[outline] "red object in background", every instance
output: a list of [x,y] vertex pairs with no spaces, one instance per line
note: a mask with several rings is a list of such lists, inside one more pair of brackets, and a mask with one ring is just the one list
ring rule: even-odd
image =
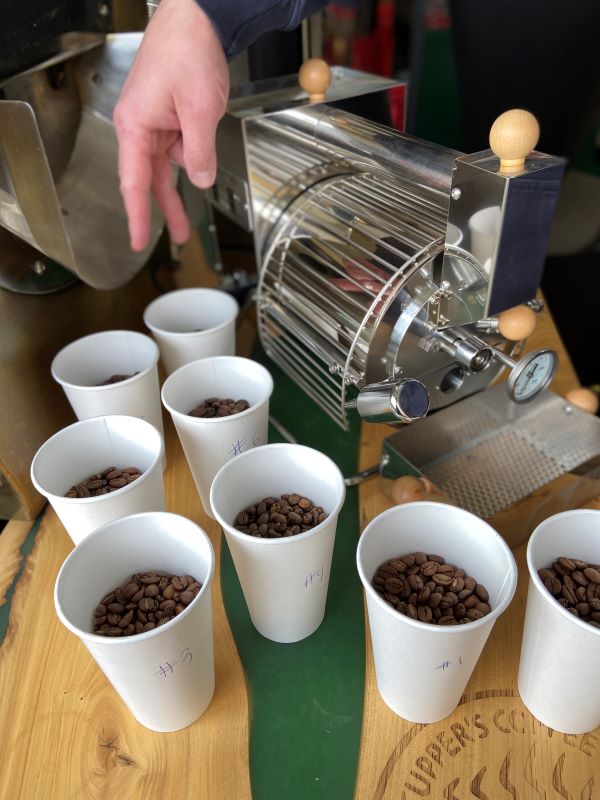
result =
[[374,29],[370,34],[356,38],[352,44],[351,66],[356,69],[384,76],[391,77],[393,72],[395,39],[394,37],[395,7],[393,0],[378,0],[376,8]]
[[[356,36],[352,33],[356,25],[357,12],[355,8],[329,3],[328,14],[334,19],[342,40],[346,37],[349,44],[349,52],[343,62],[354,69],[387,77],[393,77],[395,38],[394,34],[395,18],[395,0],[377,0],[375,11],[375,20],[373,29],[369,34]],[[394,128],[400,131],[405,131],[406,86],[402,84],[392,88],[389,93],[391,121]],[[332,40],[325,43],[325,59],[330,63],[337,61]]]

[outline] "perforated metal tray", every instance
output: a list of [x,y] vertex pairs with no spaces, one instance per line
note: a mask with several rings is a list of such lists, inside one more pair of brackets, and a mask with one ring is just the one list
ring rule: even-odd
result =
[[528,404],[518,405],[508,397],[504,384],[499,384],[403,428],[384,441],[381,474],[384,482],[408,474],[425,475],[456,504],[485,519],[508,508],[551,481],[588,463],[600,454],[600,419],[574,407],[548,390]]

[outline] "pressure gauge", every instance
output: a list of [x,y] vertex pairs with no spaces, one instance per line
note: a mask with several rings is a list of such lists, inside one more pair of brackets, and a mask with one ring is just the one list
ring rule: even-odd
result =
[[516,403],[524,403],[531,400],[547,387],[554,375],[557,365],[557,356],[552,350],[540,349],[526,354],[520,361],[515,364],[510,373],[507,384],[510,396]]

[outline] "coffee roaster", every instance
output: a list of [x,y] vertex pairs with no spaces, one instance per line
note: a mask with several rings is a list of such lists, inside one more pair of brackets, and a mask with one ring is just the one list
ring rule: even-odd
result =
[[[380,467],[382,478],[435,473],[435,480],[453,501],[487,517],[552,479],[599,454],[598,421],[547,391],[556,367],[556,355],[550,350],[527,351],[525,346],[542,305],[536,300],[554,208],[564,165],[563,160],[534,150],[539,132],[535,119],[525,111],[509,111],[492,124],[490,150],[465,155],[399,132],[403,87],[393,82],[312,61],[302,67],[299,87],[293,77],[235,90],[218,136],[219,175],[211,195],[213,205],[253,235],[258,273],[257,309],[260,339],[267,353],[340,427],[346,428],[353,413],[368,421],[409,424],[385,440]],[[507,369],[508,381],[493,386]]]
[[[561,159],[534,151],[538,128],[530,115],[516,110],[492,125],[492,150],[465,155],[402,133],[405,86],[379,77],[309,61],[296,75],[234,88],[217,136],[218,177],[207,199],[253,238],[258,277],[257,312],[260,339],[269,356],[341,427],[347,429],[351,415],[398,426],[385,441],[378,470],[386,486],[401,475],[427,475],[456,503],[488,517],[561,474],[581,468],[600,452],[599,421],[546,390],[556,367],[556,355],[548,350],[528,351],[525,346],[541,307],[536,298],[554,206],[564,165]],[[0,233],[17,254],[13,262],[35,273],[38,256],[54,259],[95,288],[111,288],[123,284],[139,270],[147,256],[129,252],[116,170],[116,140],[109,118],[141,37],[131,36],[65,38],[63,51],[41,66],[5,81],[0,109]],[[2,284],[14,288],[22,274],[13,275],[3,260]],[[161,233],[160,219],[153,217],[151,247]],[[496,381],[508,369],[508,381]]]

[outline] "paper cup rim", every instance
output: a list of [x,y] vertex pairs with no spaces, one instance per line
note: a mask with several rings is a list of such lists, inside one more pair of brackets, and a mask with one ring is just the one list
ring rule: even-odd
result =
[[[215,569],[215,554],[210,538],[204,529],[194,521],[179,514],[168,512],[142,512],[113,520],[107,522],[84,537],[73,549],[62,564],[57,576],[54,587],[54,603],[56,612],[61,622],[73,633],[86,642],[109,644],[116,647],[131,644],[135,641],[143,641],[153,638],[165,630],[169,630],[171,623],[187,616],[189,611],[204,594],[211,591],[211,584]],[[199,532],[204,536],[209,545],[210,561],[208,574],[198,594],[182,612],[164,625],[134,636],[122,637],[104,637],[81,629],[71,623],[63,612],[58,600],[58,586],[64,571],[68,569],[68,565],[78,554],[83,546],[102,535],[107,528],[126,519],[131,519],[158,515],[184,519],[197,527]]]
[[556,520],[563,517],[586,516],[597,516],[600,521],[600,510],[592,509],[571,509],[551,516],[541,522],[535,529],[529,538],[526,555],[526,561],[530,579],[538,590],[542,599],[550,604],[553,609],[559,612],[562,618],[582,630],[592,635],[600,636],[600,629],[593,626],[575,616],[562,607],[546,588],[537,573],[537,568],[533,563],[532,551],[538,538],[543,535],[544,529],[549,526]]
[[[166,378],[161,389],[161,400],[164,406],[172,415],[185,418],[195,424],[210,424],[228,422],[234,417],[240,419],[269,402],[274,386],[273,378],[269,371],[259,362],[240,356],[211,356],[186,363],[179,367]],[[172,384],[177,375],[196,366],[200,362],[225,362],[247,362],[259,368],[268,380],[269,386],[268,392],[265,398],[241,412],[223,417],[213,417],[205,418],[192,416],[175,408],[165,400],[165,390],[168,384]]]
[[[229,293],[219,289],[215,289],[208,287],[190,287],[175,290],[166,293],[154,299],[145,309],[143,315],[143,322],[150,331],[175,337],[184,338],[182,337],[198,338],[221,330],[230,324],[237,316],[239,312],[239,305],[236,299]],[[222,322],[215,326],[199,331],[174,331],[157,325],[148,321],[148,316],[152,309],[165,300],[165,298],[182,293],[209,293],[218,294],[228,298],[233,303],[232,308],[233,314]]]
[[[150,372],[157,366],[160,355],[158,347],[153,339],[145,333],[123,329],[114,329],[116,330],[102,331],[89,334],[73,341],[63,347],[54,357],[51,363],[50,371],[53,378],[59,385],[83,391],[101,391],[113,389],[117,386],[128,384],[140,379]],[[116,333],[132,335],[143,338],[151,343],[153,352],[153,363],[136,374],[126,379],[115,384],[97,385],[87,385],[75,383],[66,380],[58,376],[55,365],[60,356],[69,349],[88,339]]]
[[496,620],[506,609],[512,600],[516,591],[518,576],[518,569],[512,553],[508,545],[500,535],[489,523],[464,509],[444,504],[446,508],[453,509],[452,513],[458,512],[462,515],[474,517],[493,533],[509,558],[510,568],[500,588],[500,592],[507,590],[504,599],[488,615],[464,625],[448,625],[440,626],[415,620],[396,611],[375,591],[363,570],[360,556],[365,540],[365,535],[374,522],[382,517],[398,513],[397,509],[411,507],[434,507],[439,509],[440,503],[425,500],[407,503],[389,508],[372,519],[364,529],[359,539],[356,554],[357,569],[365,592],[383,609],[389,614],[393,614],[404,623],[423,631],[435,631],[434,635],[448,634],[457,635],[476,630]]
[[[320,451],[305,445],[289,443],[271,443],[244,452],[224,464],[216,474],[211,485],[210,494],[210,505],[215,517],[227,535],[230,534],[240,541],[250,541],[255,542],[257,546],[273,547],[306,540],[320,532],[324,526],[337,518],[345,501],[346,488],[343,476],[340,469],[330,457]],[[330,461],[337,471],[342,491],[334,509],[330,512],[325,520],[312,528],[302,533],[287,537],[273,538],[260,538],[236,530],[231,523],[227,522],[214,507],[212,502],[213,490],[215,483],[231,464],[245,458],[250,457],[258,451],[281,449],[288,449],[290,448],[301,448],[306,451],[315,452]]]
[[105,501],[114,496],[116,492],[112,492],[102,495],[79,498],[69,498],[49,491],[40,484],[35,475],[35,468],[42,451],[66,431],[78,426],[84,425],[102,419],[121,418],[132,419],[147,424],[158,437],[160,446],[158,452],[153,459],[149,467],[133,482],[116,490],[120,493],[125,494],[147,479],[157,463],[161,463],[164,449],[163,439],[157,428],[146,420],[128,415],[108,415],[88,418],[84,420],[80,420],[58,431],[41,445],[31,462],[30,474],[32,482],[37,491],[49,500],[57,500],[62,503],[87,505],[87,504]]

